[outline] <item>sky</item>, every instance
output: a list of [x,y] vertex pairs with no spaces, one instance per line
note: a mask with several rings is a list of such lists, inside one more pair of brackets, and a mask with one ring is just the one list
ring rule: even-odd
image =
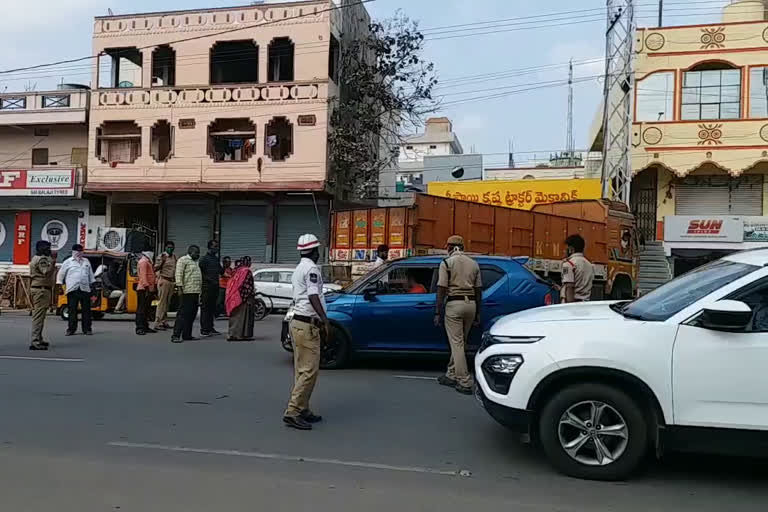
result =
[[[442,103],[440,114],[451,118],[456,132],[466,152],[483,153],[485,168],[506,166],[508,148],[512,140],[518,165],[547,158],[549,153],[566,148],[568,88],[559,82],[567,79],[569,59],[574,60],[574,136],[576,149],[588,147],[588,134],[602,97],[602,85],[605,21],[601,12],[606,0],[374,0],[366,5],[374,19],[388,18],[399,9],[416,22],[427,37],[423,56],[435,64],[440,85],[436,92]],[[249,4],[235,0],[28,0],[5,3],[0,21],[0,47],[5,49],[0,59],[0,70],[90,55],[93,16],[106,15],[109,7],[116,14]],[[729,0],[665,0],[665,25],[715,23],[720,20],[720,8]],[[44,70],[12,75],[13,80],[0,78],[0,91],[19,91],[31,84],[38,90],[50,89],[63,78],[67,82],[88,83],[91,78],[81,69],[67,72]],[[636,0],[639,26],[657,26],[657,0]]]

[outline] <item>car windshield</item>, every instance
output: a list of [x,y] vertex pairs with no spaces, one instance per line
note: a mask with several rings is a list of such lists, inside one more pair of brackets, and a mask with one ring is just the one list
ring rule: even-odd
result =
[[614,309],[627,317],[648,321],[664,321],[693,303],[701,299],[725,285],[746,275],[758,269],[757,266],[726,260],[718,260],[695,269],[671,281],[636,300]]

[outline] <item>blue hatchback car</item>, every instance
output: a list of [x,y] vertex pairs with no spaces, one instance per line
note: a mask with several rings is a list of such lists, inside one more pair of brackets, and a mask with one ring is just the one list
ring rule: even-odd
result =
[[[450,353],[444,328],[433,325],[438,275],[438,268],[443,256],[427,256],[396,260],[381,267],[354,282],[339,292],[325,295],[332,327],[331,338],[322,351],[321,364],[322,368],[339,368],[345,365],[353,355],[371,353]],[[541,278],[524,266],[525,259],[505,257],[479,256],[475,258],[481,269],[483,288],[483,299],[480,328],[472,328],[468,350],[473,353],[480,344],[482,333],[501,317],[518,311],[550,304],[558,300],[557,292],[549,282]],[[290,310],[283,323],[282,344],[286,350],[292,351],[288,325],[292,314]]]

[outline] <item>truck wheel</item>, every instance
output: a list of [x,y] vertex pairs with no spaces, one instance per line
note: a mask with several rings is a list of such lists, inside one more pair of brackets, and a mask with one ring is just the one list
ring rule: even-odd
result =
[[637,470],[647,453],[649,445],[648,432],[642,409],[637,402],[623,392],[606,385],[594,383],[585,383],[569,387],[553,396],[545,405],[541,413],[538,428],[542,447],[548,459],[557,470],[567,475],[578,478],[612,481],[625,479]]
[[332,325],[329,339],[321,348],[321,358],[320,367],[323,369],[339,369],[344,367],[348,361],[350,353],[350,342],[348,337],[344,331]]

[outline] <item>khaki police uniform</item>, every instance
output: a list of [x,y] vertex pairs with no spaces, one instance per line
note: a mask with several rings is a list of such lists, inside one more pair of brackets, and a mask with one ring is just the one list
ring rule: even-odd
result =
[[160,327],[165,326],[167,321],[167,314],[174,291],[175,285],[175,275],[177,260],[176,255],[168,255],[164,251],[156,260],[154,269],[157,273],[158,304],[156,310],[155,326]]
[[30,292],[32,303],[32,330],[31,339],[32,343],[37,343],[43,341],[43,330],[47,311],[51,303],[52,289],[54,281],[55,265],[53,259],[49,256],[43,256],[35,255],[30,262]]
[[317,265],[309,258],[302,258],[292,277],[294,309],[294,316],[290,323],[290,331],[294,346],[294,368],[295,380],[290,399],[284,417],[295,417],[300,416],[302,412],[309,410],[309,402],[317,380],[320,365],[321,335],[322,322],[319,316],[309,301],[309,295],[318,295],[325,311],[326,306],[323,294],[323,283],[321,271]]
[[574,297],[577,302],[589,301],[591,297],[594,277],[594,270],[592,264],[585,257],[582,253],[574,253],[563,262],[561,274],[563,286],[572,284],[574,288]]
[[451,356],[446,375],[450,379],[454,379],[461,387],[473,387],[473,379],[468,369],[465,350],[471,328],[477,312],[477,306],[475,302],[475,289],[482,287],[479,264],[470,257],[457,251],[440,263],[438,285],[448,289],[447,302],[445,306],[445,327],[451,350]]

